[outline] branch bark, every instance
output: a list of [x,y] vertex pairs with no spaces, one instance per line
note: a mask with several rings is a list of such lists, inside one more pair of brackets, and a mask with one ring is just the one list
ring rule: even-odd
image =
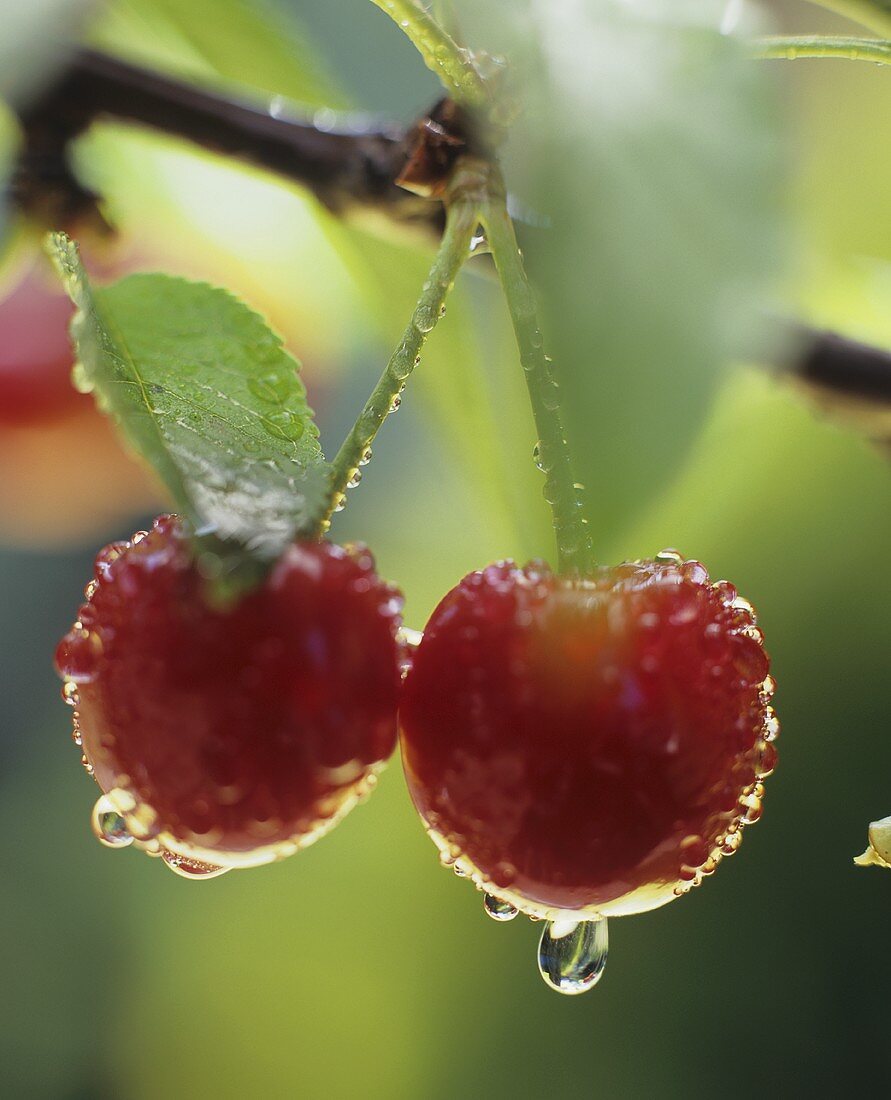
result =
[[213,93],[91,50],[80,50],[60,77],[21,115],[25,144],[12,182],[12,201],[25,211],[52,221],[54,228],[90,211],[97,199],[77,181],[68,161],[69,144],[96,120],[111,119],[146,126],[186,140],[212,151],[242,160],[308,188],[330,210],[341,215],[358,206],[383,209],[389,219],[437,230],[442,224],[442,209],[396,184],[417,140],[415,127],[407,131],[387,126],[370,129],[318,127],[306,119],[223,98]]

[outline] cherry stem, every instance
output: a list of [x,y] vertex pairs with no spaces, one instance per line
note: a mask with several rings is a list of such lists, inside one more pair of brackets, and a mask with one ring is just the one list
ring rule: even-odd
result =
[[878,34],[891,37],[891,6],[887,5],[887,0],[809,0],[815,5],[831,11],[863,26]]
[[481,106],[487,101],[487,90],[484,80],[474,66],[469,52],[458,45],[436,20],[414,0],[371,0],[375,5],[387,14],[403,31],[415,46],[428,68],[435,72],[456,102],[469,106]]
[[471,241],[479,224],[481,163],[468,158],[457,163],[446,196],[446,224],[438,251],[406,329],[363,409],[333,460],[330,480],[331,490],[326,511],[319,525],[320,534],[329,529],[331,516],[343,503],[348,486],[356,475],[369,447],[389,414],[398,408],[402,389],[418,362],[426,340],[444,312],[445,302],[461,267],[470,254]]
[[582,499],[583,486],[576,480],[561,414],[558,383],[551,361],[544,351],[536,298],[527,276],[506,202],[503,182],[497,168],[490,171],[490,187],[480,217],[505,295],[525,376],[538,438],[537,463],[545,475],[544,495],[551,508],[558,552],[558,566],[561,571],[587,571],[593,563],[591,540]]
[[753,44],[753,55],[760,59],[781,59],[790,60],[812,58],[838,58],[884,64],[891,64],[891,42],[876,38],[808,36],[775,36],[755,40]]

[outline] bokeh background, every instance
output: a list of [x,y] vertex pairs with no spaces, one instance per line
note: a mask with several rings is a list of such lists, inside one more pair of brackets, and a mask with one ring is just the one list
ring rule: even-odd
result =
[[[372,798],[315,847],[282,864],[192,885],[135,852],[101,849],[88,828],[95,789],[80,767],[50,661],[55,641],[70,624],[96,548],[141,526],[151,514],[150,490],[135,487],[123,505],[88,464],[100,429],[40,438],[36,449],[55,460],[40,477],[4,442],[0,528],[0,861],[0,1094],[13,1098],[324,1097],[384,1098],[882,1096],[891,1091],[891,874],[854,868],[870,820],[891,814],[888,642],[890,534],[888,460],[855,433],[835,424],[768,371],[741,365],[722,375],[700,420],[659,462],[659,438],[643,432],[632,443],[650,456],[650,492],[641,496],[619,460],[598,473],[609,490],[596,544],[607,562],[675,545],[737,583],[759,608],[779,687],[781,767],[769,782],[765,815],[736,858],[681,904],[611,924],[611,958],[603,983],[581,999],[549,993],[535,970],[537,927],[522,920],[501,927],[486,919],[474,889],[443,870],[411,807],[395,760]],[[121,231],[115,263],[184,272],[230,286],[273,320],[301,360],[328,454],[332,452],[397,337],[430,256],[423,244],[381,238],[335,222],[301,191],[152,135],[105,125],[80,142],[79,161]],[[406,590],[406,622],[419,628],[439,597],[468,570],[496,557],[549,554],[549,525],[531,455],[534,437],[500,299],[485,271],[467,272],[397,418],[385,427],[361,486],[337,520],[336,537],[368,541],[383,572]],[[786,174],[780,202],[793,260],[777,280],[777,295],[800,316],[891,347],[891,71],[853,63],[772,63]],[[437,99],[436,82],[388,19],[362,0],[288,0],[261,6],[242,0],[117,0],[87,24],[88,37],[125,55],[246,96],[275,92],[310,105],[355,106],[407,122]],[[788,29],[851,29],[806,3],[772,5],[771,18]]]

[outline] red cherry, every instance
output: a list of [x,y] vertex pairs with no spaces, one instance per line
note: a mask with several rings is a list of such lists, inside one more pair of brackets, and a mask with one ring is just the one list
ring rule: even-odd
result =
[[73,388],[71,381],[73,354],[68,332],[73,307],[66,294],[54,290],[42,279],[32,274],[25,277],[0,304],[0,425],[16,426],[53,418],[85,403],[85,399]]
[[688,890],[738,846],[738,829],[760,814],[760,776],[770,773],[776,760],[769,730],[778,725],[767,703],[774,687],[750,606],[723,582],[711,586],[705,567],[668,551],[656,560],[626,564],[582,578],[554,576],[544,565],[496,564],[466,577],[435,609],[406,678],[400,708],[402,751],[411,795],[445,860],[472,874],[480,887],[532,915],[620,915],[653,909]]
[[77,622],[59,646],[56,658],[61,675],[76,684],[76,695],[66,683],[66,699],[76,707],[76,731],[88,766],[135,838],[148,849],[181,857],[167,862],[194,877],[218,866],[248,866],[288,854],[326,832],[374,783],[376,774],[395,748],[400,652],[397,639],[402,601],[400,594],[377,577],[370,553],[321,542],[295,543],[285,553],[262,584],[228,609],[208,606],[203,580],[177,518],[163,517],[128,543],[115,543],[101,552]]

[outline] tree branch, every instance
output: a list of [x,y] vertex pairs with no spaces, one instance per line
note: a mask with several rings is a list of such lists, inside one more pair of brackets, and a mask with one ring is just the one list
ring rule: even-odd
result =
[[883,39],[847,37],[817,36],[775,36],[758,39],[753,42],[753,56],[762,59],[780,59],[784,60],[833,58],[862,61],[883,65],[891,64],[891,42]]
[[66,70],[21,116],[25,142],[13,180],[12,199],[20,208],[54,222],[52,228],[88,211],[97,201],[77,180],[68,163],[68,144],[97,120],[113,119],[147,126],[267,170],[307,187],[329,210],[341,215],[356,207],[382,208],[391,220],[438,229],[442,223],[441,208],[399,186],[397,182],[418,141],[417,128],[404,131],[394,127],[362,128],[321,128],[296,116],[237,102],[90,50],[77,52]]
[[798,343],[799,351],[780,365],[780,370],[837,420],[851,424],[881,446],[891,447],[891,352],[860,343],[829,331],[819,332],[802,327]]

